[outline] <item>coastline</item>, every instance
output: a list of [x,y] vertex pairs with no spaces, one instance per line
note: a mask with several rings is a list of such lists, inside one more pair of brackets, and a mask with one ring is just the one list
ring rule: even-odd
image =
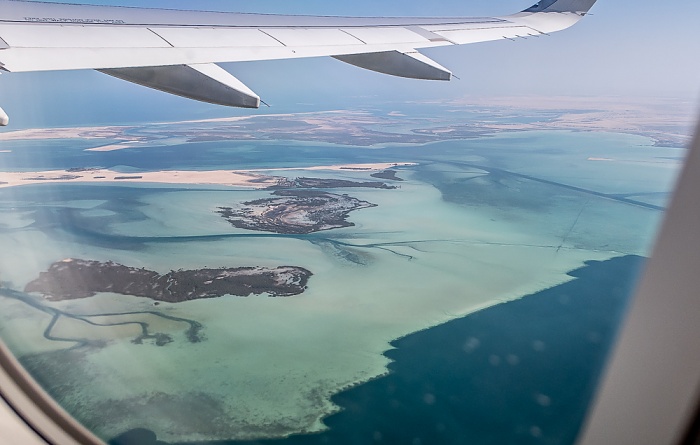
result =
[[[291,140],[308,143],[318,142],[341,145],[378,148],[390,145],[421,144],[450,140],[467,140],[504,132],[556,130],[621,133],[649,137],[653,146],[683,148],[689,143],[693,122],[691,109],[686,103],[660,100],[645,103],[641,101],[613,101],[609,98],[554,97],[545,101],[522,97],[479,98],[470,97],[442,104],[446,111],[457,117],[460,112],[468,116],[478,112],[482,117],[465,124],[463,120],[458,119],[441,122],[395,111],[376,115],[364,110],[343,110],[255,115],[250,116],[150,123],[143,125],[85,126],[80,127],[38,128],[0,132],[0,141],[30,141],[64,139],[83,139],[95,142],[95,146],[84,150],[90,152],[107,152],[125,149],[148,147],[149,143],[169,145],[176,141],[181,142]],[[529,118],[522,122],[513,122],[508,116],[515,112]],[[392,127],[402,126],[406,123],[412,127],[410,131],[394,131]],[[377,130],[378,125],[387,129],[382,131]]]

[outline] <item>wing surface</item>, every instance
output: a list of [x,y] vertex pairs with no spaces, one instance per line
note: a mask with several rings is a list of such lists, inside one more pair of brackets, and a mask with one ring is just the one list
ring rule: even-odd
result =
[[544,35],[570,27],[583,17],[596,0],[545,0],[519,13],[501,17],[443,18],[378,18],[299,16],[188,11],[60,4],[15,0],[0,0],[0,69],[12,72],[95,69],[148,86],[201,100],[207,100],[207,93],[188,94],[192,84],[211,78],[214,94],[231,93],[239,99],[222,100],[236,106],[255,106],[258,97],[229,74],[229,78],[210,65],[215,63],[331,56],[357,66],[398,76],[449,81],[451,72],[416,51],[425,48]]

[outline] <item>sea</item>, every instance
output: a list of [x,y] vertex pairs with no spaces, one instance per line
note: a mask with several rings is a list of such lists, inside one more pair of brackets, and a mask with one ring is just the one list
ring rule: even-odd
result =
[[[215,210],[271,196],[271,190],[182,184],[36,184],[0,189],[0,336],[34,377],[68,412],[110,444],[560,444],[572,444],[581,427],[624,311],[651,248],[685,153],[683,148],[659,147],[646,137],[621,133],[541,130],[495,132],[477,137],[420,144],[360,146],[278,139],[156,143],[112,152],[85,151],[98,143],[88,139],[3,142],[0,171],[25,171],[101,167],[124,171],[255,169],[267,175],[373,181],[369,170],[304,170],[311,167],[369,163],[409,164],[393,168],[401,181],[384,180],[393,189],[329,188],[327,192],[346,194],[376,205],[349,213],[347,227],[306,234],[284,234],[235,228]],[[314,273],[305,292],[293,297],[231,296],[171,304],[106,292],[82,299],[55,301],[22,290],[53,263],[68,258],[108,261],[164,273],[181,269],[260,266],[301,266]],[[133,341],[145,327],[151,333],[165,333],[173,339],[168,345]],[[202,326],[202,339],[193,343],[186,333],[193,322]]]

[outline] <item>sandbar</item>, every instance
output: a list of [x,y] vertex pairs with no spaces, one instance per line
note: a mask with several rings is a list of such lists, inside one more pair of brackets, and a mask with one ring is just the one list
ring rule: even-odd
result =
[[202,171],[180,170],[168,170],[144,172],[129,174],[108,169],[94,168],[75,168],[64,170],[56,170],[25,172],[0,172],[0,188],[43,183],[111,183],[115,182],[140,183],[187,184],[208,185],[215,185],[256,188],[272,187],[278,185],[287,178],[262,173],[262,172],[304,170],[318,170],[341,171],[345,170],[368,171],[381,171],[391,167],[416,165],[414,163],[370,163],[366,164],[353,164],[291,168],[272,170],[268,169],[240,170],[212,170]]
[[85,149],[85,151],[90,152],[105,152],[114,151],[131,148],[139,147],[143,142],[128,141],[124,141],[124,142],[113,144],[106,145]]
[[156,183],[179,184],[220,185],[239,187],[252,187],[256,188],[275,185],[279,181],[276,177],[250,173],[243,171],[220,170],[206,171],[184,171],[178,170],[143,172],[136,174],[127,174],[107,169],[93,169],[79,174],[69,174],[64,170],[58,170],[34,172],[0,172],[0,187],[9,187],[42,183],[111,183],[115,182],[124,183]]
[[0,140],[6,141],[27,140],[66,139],[88,139],[111,138],[121,136],[124,131],[135,127],[117,126],[96,126],[94,127],[53,128],[40,128],[19,130],[0,133]]

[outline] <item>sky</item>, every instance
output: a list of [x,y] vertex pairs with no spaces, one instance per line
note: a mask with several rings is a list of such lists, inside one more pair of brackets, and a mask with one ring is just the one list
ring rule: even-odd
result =
[[[644,2],[637,0],[598,0],[590,15],[573,27],[546,37],[514,41],[501,41],[423,50],[425,54],[452,70],[460,79],[449,82],[431,82],[403,79],[362,70],[328,58],[224,64],[226,68],[260,95],[272,108],[260,112],[342,108],[394,101],[445,101],[460,98],[522,95],[539,96],[672,97],[700,103],[700,29],[695,22],[700,13],[700,3],[696,0],[678,0],[672,3]],[[146,120],[162,120],[248,114],[250,110],[223,109],[152,91],[91,71],[40,73],[7,73],[0,76],[0,105],[12,116],[14,128],[37,126],[81,125],[97,123],[128,123]],[[275,0],[186,0],[74,0],[74,3],[271,13],[378,16],[483,16],[502,15],[528,8],[534,0],[441,0],[430,2],[423,0],[356,0],[343,2]]]

